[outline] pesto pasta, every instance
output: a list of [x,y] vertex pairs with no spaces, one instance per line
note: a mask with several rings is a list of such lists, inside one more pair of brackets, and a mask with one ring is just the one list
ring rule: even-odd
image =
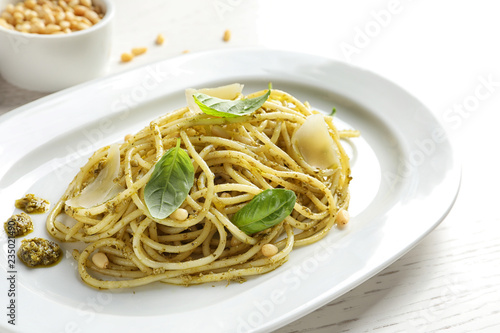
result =
[[[285,92],[273,89],[242,96],[240,87],[226,99],[235,101],[261,98],[262,105],[248,114],[224,117],[204,113],[189,99],[194,93],[188,93],[188,106],[166,114],[152,121],[150,125],[122,142],[101,148],[95,152],[77,174],[47,218],[47,229],[52,236],[63,242],[83,242],[87,244],[83,252],[73,251],[82,280],[90,286],[103,289],[135,287],[158,281],[171,284],[186,285],[218,281],[243,281],[248,277],[272,271],[286,262],[293,248],[310,244],[322,239],[336,224],[343,225],[348,219],[350,170],[348,157],[341,144],[341,139],[359,135],[355,130],[338,131],[331,116],[323,115]],[[276,251],[261,251],[265,244],[272,244]],[[58,217],[62,213],[72,218],[63,223]],[[182,179],[191,174],[193,179]],[[161,206],[154,207],[148,200]],[[289,211],[283,212],[285,205]],[[268,98],[262,98],[268,92]]]

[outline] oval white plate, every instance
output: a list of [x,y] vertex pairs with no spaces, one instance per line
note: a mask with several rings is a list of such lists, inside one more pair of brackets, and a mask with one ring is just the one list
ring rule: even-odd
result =
[[[66,258],[58,265],[49,269],[28,269],[18,262],[11,268],[7,261],[8,241],[2,232],[0,303],[5,308],[14,299],[16,308],[16,326],[9,325],[5,316],[0,323],[1,331],[26,332],[110,332],[119,328],[121,332],[166,330],[176,332],[225,332],[270,331],[291,322],[334,299],[369,278],[407,252],[445,217],[454,202],[460,184],[460,170],[444,130],[429,110],[404,90],[373,73],[328,59],[302,54],[266,50],[242,49],[186,55],[78,86],[46,97],[0,117],[0,151],[2,158],[0,169],[0,210],[3,221],[15,212],[14,200],[30,192],[56,202],[78,169],[95,149],[122,139],[127,134],[139,130],[156,117],[184,105],[184,89],[190,87],[202,88],[235,82],[244,83],[246,93],[267,88],[268,81],[274,88],[287,91],[319,110],[329,113],[336,106],[338,128],[358,128],[363,136],[345,143],[352,157],[351,222],[344,230],[335,229],[323,240],[310,246],[294,250],[288,262],[271,273],[250,279],[242,284],[233,283],[184,287],[156,284],[132,290],[100,291],[88,287],[80,281],[72,258]],[[44,223],[46,215],[34,216],[35,232],[29,235],[47,237]],[[10,285],[5,278],[15,275],[15,297],[6,295]],[[71,249],[71,244],[63,244],[64,249]]]

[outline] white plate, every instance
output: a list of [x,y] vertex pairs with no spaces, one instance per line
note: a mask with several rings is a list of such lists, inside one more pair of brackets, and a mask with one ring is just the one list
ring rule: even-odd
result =
[[[347,145],[352,157],[352,175],[351,223],[345,230],[334,230],[323,240],[310,246],[294,250],[286,264],[272,272],[249,280],[242,284],[233,283],[184,287],[156,284],[131,290],[97,291],[80,282],[72,258],[66,258],[57,266],[47,269],[28,269],[19,262],[15,264],[16,296],[8,297],[8,289],[7,240],[3,232],[1,242],[0,304],[4,310],[14,299],[16,308],[16,326],[9,325],[5,314],[0,321],[1,331],[26,332],[108,332],[157,331],[164,329],[174,332],[224,332],[269,331],[297,319],[341,295],[383,269],[410,249],[439,223],[451,208],[459,188],[460,171],[443,128],[427,108],[398,86],[370,72],[328,59],[308,55],[267,50],[241,49],[187,55],[91,82],[54,94],[0,117],[0,194],[1,219],[5,220],[15,212],[13,200],[31,192],[56,202],[78,169],[94,149],[122,139],[125,134],[139,130],[157,116],[184,105],[184,89],[188,87],[207,87],[236,82],[245,83],[245,93],[266,88],[270,80],[275,88],[287,91],[316,108],[328,113],[336,106],[338,127],[359,129],[363,136]],[[35,232],[29,236],[47,237],[44,224],[46,215],[35,217]]]

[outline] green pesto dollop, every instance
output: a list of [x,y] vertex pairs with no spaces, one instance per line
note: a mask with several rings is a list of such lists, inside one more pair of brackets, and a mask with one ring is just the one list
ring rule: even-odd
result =
[[19,213],[21,214],[12,215],[4,224],[4,228],[6,232],[9,237],[19,237],[24,236],[33,231],[33,223],[31,218],[25,213]]
[[57,243],[41,238],[34,238],[30,239],[23,239],[20,247],[17,254],[21,261],[29,267],[41,267],[48,266],[52,265],[56,263],[61,259],[62,255],[62,251],[60,247]]
[[42,198],[37,197],[33,194],[26,194],[24,197],[15,201],[15,207],[22,210],[27,213],[44,213],[48,211],[50,206],[50,202]]

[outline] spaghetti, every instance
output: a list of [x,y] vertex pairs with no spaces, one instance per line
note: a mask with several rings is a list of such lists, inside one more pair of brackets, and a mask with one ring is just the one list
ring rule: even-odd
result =
[[[246,277],[266,273],[284,264],[293,248],[313,243],[323,238],[337,222],[340,226],[339,215],[345,219],[349,201],[348,185],[351,178],[348,158],[340,142],[341,138],[357,136],[357,131],[338,131],[334,125],[332,117],[322,115],[339,163],[330,168],[317,168],[308,163],[294,142],[296,133],[311,115],[320,114],[287,93],[272,89],[269,98],[259,109],[250,115],[230,118],[214,117],[185,107],[160,117],[121,144],[104,147],[96,151],[75,177],[47,218],[47,229],[52,236],[62,241],[77,241],[89,243],[82,252],[73,251],[82,280],[89,285],[101,289],[134,287],[158,281],[173,284],[186,285],[225,280],[243,281]],[[187,214],[181,219],[170,216],[163,219],[153,218],[144,202],[144,190],[156,163],[168,149],[176,146],[179,138],[183,149],[189,154],[194,168],[194,184],[181,207]],[[251,235],[246,234],[230,221],[232,216],[258,194],[271,188],[283,188],[294,191],[297,197],[292,213],[277,225]],[[111,198],[99,204],[80,207],[68,204],[98,179],[112,176],[115,188]],[[110,162],[113,151],[119,155],[116,175],[99,176]],[[91,259],[96,252],[105,254],[109,261],[106,267],[98,267]],[[267,258],[260,250],[266,244],[274,244],[279,250]],[[73,218],[74,224],[60,222],[57,217],[61,212]],[[250,98],[262,95],[261,91],[245,97]]]

